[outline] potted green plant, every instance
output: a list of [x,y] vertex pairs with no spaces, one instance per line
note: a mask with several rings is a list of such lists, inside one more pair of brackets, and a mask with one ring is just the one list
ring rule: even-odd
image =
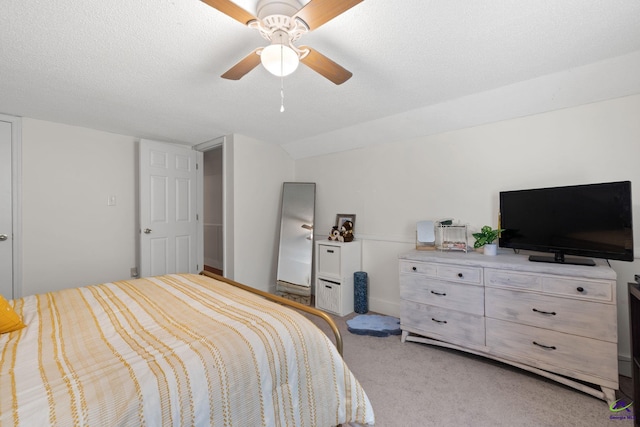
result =
[[499,236],[499,234],[505,229],[492,229],[492,227],[486,225],[481,228],[481,231],[477,233],[473,233],[472,236],[476,239],[474,243],[474,248],[484,247],[484,255],[496,255],[497,251],[497,244],[493,243]]

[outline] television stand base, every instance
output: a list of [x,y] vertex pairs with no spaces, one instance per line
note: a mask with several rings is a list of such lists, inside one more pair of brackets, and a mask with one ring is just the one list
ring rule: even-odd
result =
[[559,256],[549,256],[529,255],[529,261],[536,262],[543,262],[552,263],[567,264],[578,265],[593,266],[597,265],[593,259],[585,258],[565,258],[563,255]]

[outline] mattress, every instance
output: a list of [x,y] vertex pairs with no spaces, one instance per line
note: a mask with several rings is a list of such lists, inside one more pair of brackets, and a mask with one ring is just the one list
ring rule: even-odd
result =
[[374,424],[374,414],[366,394],[329,339],[302,314],[225,283],[200,275],[178,274],[109,283],[28,296],[14,301],[14,308],[27,326],[20,330],[0,335],[0,425],[34,426],[38,425],[153,426],[335,426],[343,423]]

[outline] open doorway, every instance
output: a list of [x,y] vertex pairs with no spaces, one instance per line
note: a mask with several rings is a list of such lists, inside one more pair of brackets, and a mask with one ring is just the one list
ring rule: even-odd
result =
[[223,206],[223,148],[221,144],[203,152],[203,212],[204,256],[204,269],[223,276]]

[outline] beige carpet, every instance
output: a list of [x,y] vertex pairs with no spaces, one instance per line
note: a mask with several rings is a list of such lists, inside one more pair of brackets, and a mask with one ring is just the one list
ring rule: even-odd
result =
[[[345,360],[368,394],[374,409],[377,427],[470,426],[599,426],[633,426],[632,420],[609,419],[612,414],[604,401],[541,377],[500,363],[465,353],[417,343],[401,343],[400,336],[378,337],[350,334],[345,323],[352,315],[342,318],[333,316],[343,336]],[[630,379],[621,376],[624,391],[630,394]],[[329,335],[329,328],[314,320]]]

